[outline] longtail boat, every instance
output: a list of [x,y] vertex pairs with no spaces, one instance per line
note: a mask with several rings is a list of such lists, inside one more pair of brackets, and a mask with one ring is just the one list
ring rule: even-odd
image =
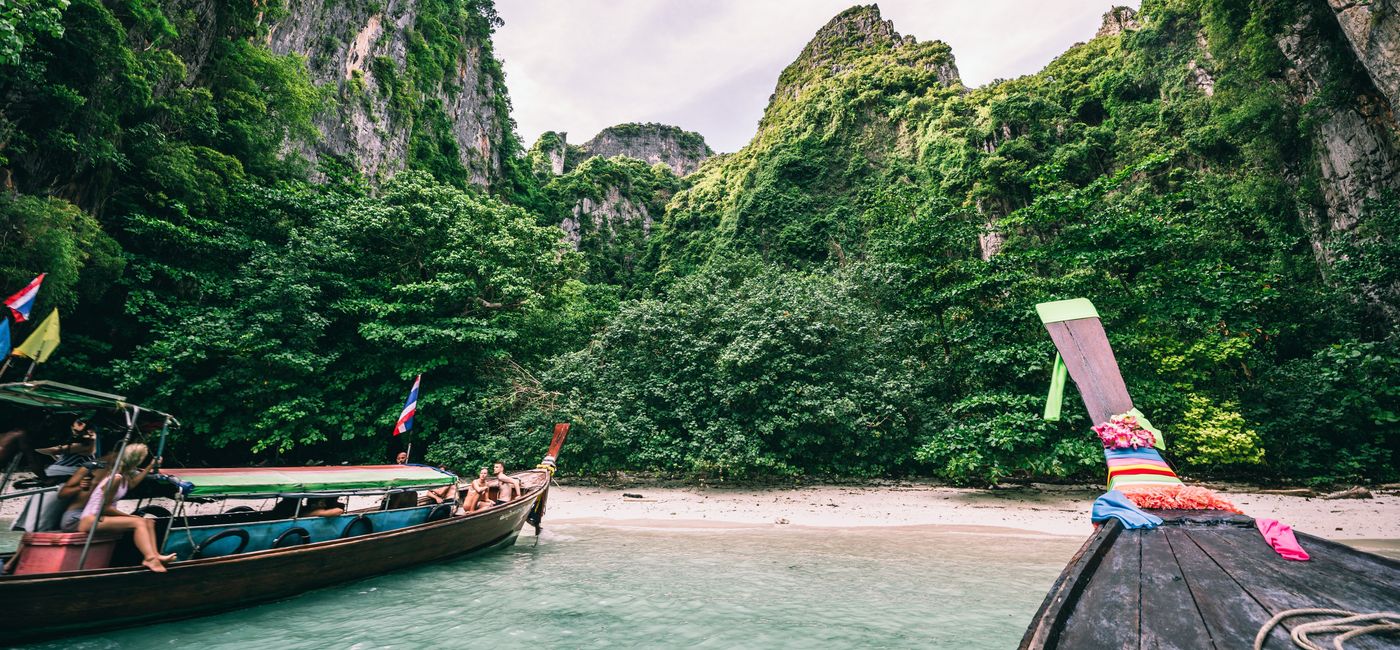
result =
[[[23,554],[32,537],[73,535],[59,571],[0,576],[0,603],[4,603],[5,623],[0,626],[0,645],[203,615],[297,595],[305,591],[513,544],[525,522],[532,523],[538,535],[557,456],[570,426],[558,424],[545,457],[537,468],[509,475],[522,482],[519,496],[470,514],[462,512],[454,498],[419,506],[419,491],[450,489],[460,481],[455,475],[429,466],[407,465],[225,469],[165,469],[126,496],[144,516],[154,519],[161,551],[178,555],[163,574],[147,570],[120,540],[82,533],[27,534],[18,551]],[[89,391],[50,382],[0,385],[0,400],[69,412],[101,406],[132,415],[138,408],[117,397],[96,405]],[[378,505],[328,516],[301,513],[303,499],[379,497]],[[227,504],[294,503],[292,510]],[[215,513],[196,514],[194,504],[224,505]],[[126,438],[138,436],[135,416]],[[500,496],[495,485],[488,497]]]
[[[1130,527],[1118,518],[1107,518],[1088,539],[1052,586],[1021,641],[1021,649],[1176,648],[1294,648],[1294,635],[1319,637],[1373,625],[1372,633],[1391,632],[1391,636],[1355,636],[1345,639],[1350,647],[1395,647],[1400,597],[1400,562],[1299,532],[1295,538],[1309,557],[1306,561],[1286,560],[1264,537],[1255,519],[1229,510],[1230,505],[1199,487],[1182,485],[1155,450],[1163,446],[1159,432],[1153,448],[1140,450],[1131,464],[1115,463],[1114,453],[1105,446],[1110,468],[1110,488],[1132,493],[1137,485],[1147,505],[1168,505],[1149,500],[1174,492],[1193,509],[1141,508],[1162,521],[1153,527]],[[1063,371],[1075,383],[1094,422],[1102,423],[1127,413],[1137,414],[1095,307],[1086,299],[1038,304],[1039,313],[1059,352],[1048,413],[1058,410],[1053,386],[1063,387]],[[1341,630],[1324,630],[1327,624],[1350,614],[1371,617],[1349,621]],[[1329,614],[1302,610],[1334,610]]]

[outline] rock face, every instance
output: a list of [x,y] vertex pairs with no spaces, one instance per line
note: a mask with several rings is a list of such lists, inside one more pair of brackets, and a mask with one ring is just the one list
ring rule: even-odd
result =
[[[330,155],[354,165],[372,181],[383,179],[406,166],[414,158],[413,143],[415,137],[431,142],[436,150],[455,148],[455,156],[473,185],[488,186],[502,173],[500,144],[507,116],[497,114],[496,95],[503,91],[491,60],[489,40],[474,43],[468,36],[455,39],[455,65],[443,78],[423,82],[423,70],[409,71],[411,48],[424,49],[419,35],[420,3],[416,0],[386,0],[380,3],[341,2],[334,0],[289,0],[285,14],[270,25],[266,44],[278,54],[296,53],[305,57],[313,79],[331,89],[336,102],[314,120],[322,138],[313,144],[295,147],[311,161]],[[440,47],[451,36],[441,34],[435,44]]]
[[686,131],[674,126],[652,123],[643,124],[629,123],[606,128],[581,146],[581,160],[596,156],[608,158],[620,155],[641,160],[653,165],[659,163],[667,165],[679,176],[685,176],[693,172],[714,153],[698,133]]
[[1317,178],[1322,194],[1322,206],[1302,206],[1304,220],[1313,228],[1313,247],[1321,259],[1326,259],[1325,244],[1330,233],[1351,230],[1365,214],[1365,203],[1387,189],[1400,187],[1400,131],[1384,97],[1365,93],[1339,101],[1325,101],[1318,97],[1328,82],[1349,75],[1348,62],[1328,55],[1324,47],[1326,39],[1325,25],[1318,25],[1311,15],[1306,14],[1279,39],[1279,48],[1292,65],[1286,76],[1297,102],[1311,106],[1314,125],[1311,131]]
[[1400,0],[1328,0],[1347,39],[1361,64],[1365,67],[1377,89],[1385,95],[1392,107],[1400,106]]
[[[584,275],[588,281],[632,287],[643,271],[639,264],[648,249],[654,221],[662,218],[668,202],[684,182],[668,168],[625,156],[605,157],[595,156],[582,161],[562,175],[547,178],[543,191],[566,240],[580,253],[585,265]],[[530,153],[536,175],[544,166],[544,148],[537,145]]]
[[640,227],[644,238],[650,235],[653,219],[645,204],[634,202],[615,186],[610,186],[601,200],[596,201],[587,197],[582,198],[573,206],[572,215],[561,222],[560,227],[564,230],[566,238],[577,251],[582,237],[581,226],[586,223],[591,223],[594,231],[608,244],[615,242],[621,229],[626,228]]
[[1132,8],[1124,6],[1114,6],[1103,15],[1101,26],[1094,36],[1099,37],[1116,35],[1126,31],[1140,30],[1141,26],[1138,20],[1137,12]]
[[606,128],[590,140],[581,145],[568,145],[566,133],[551,131],[543,133],[527,154],[535,173],[542,176],[558,176],[571,172],[586,161],[594,157],[609,158],[620,156],[642,161],[649,165],[664,164],[678,176],[684,176],[693,172],[707,159],[714,155],[700,134],[683,130],[674,126],[651,123],[647,124],[629,123]]

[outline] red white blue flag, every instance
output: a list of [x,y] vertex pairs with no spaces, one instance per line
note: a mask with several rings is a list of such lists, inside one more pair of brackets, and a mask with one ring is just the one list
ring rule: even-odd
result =
[[16,322],[23,322],[27,320],[34,304],[37,293],[47,273],[42,273],[23,289],[5,300],[5,305],[12,311]]
[[394,430],[393,435],[397,436],[407,431],[411,428],[416,411],[421,379],[421,374],[417,376],[410,392],[407,402],[399,417]]

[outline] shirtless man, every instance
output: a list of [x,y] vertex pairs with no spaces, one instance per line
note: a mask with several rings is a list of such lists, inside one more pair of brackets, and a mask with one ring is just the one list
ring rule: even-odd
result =
[[306,506],[301,513],[301,517],[313,517],[317,516],[326,517],[338,516],[344,514],[345,510],[345,506],[337,498],[331,497],[324,498],[313,498],[309,499]]
[[522,491],[522,482],[518,479],[510,477],[505,474],[504,466],[502,462],[498,461],[493,464],[493,472],[499,484],[499,488],[497,504],[503,504],[508,502],[519,496]]

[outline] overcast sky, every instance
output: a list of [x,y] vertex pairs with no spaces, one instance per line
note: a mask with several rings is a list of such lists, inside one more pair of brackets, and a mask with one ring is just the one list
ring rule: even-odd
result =
[[[497,0],[497,10],[506,23],[495,35],[496,54],[503,60],[520,135],[527,147],[545,130],[567,131],[571,142],[581,143],[606,126],[628,122],[661,122],[700,132],[714,149],[725,153],[739,149],[751,138],[781,70],[793,61],[818,28],[854,2],[847,0]],[[1088,41],[1099,26],[1102,14],[1113,4],[1139,5],[1138,0],[881,0],[879,8],[899,33],[923,40],[941,39],[951,46],[964,83],[971,86],[1036,72],[1075,42]]]

